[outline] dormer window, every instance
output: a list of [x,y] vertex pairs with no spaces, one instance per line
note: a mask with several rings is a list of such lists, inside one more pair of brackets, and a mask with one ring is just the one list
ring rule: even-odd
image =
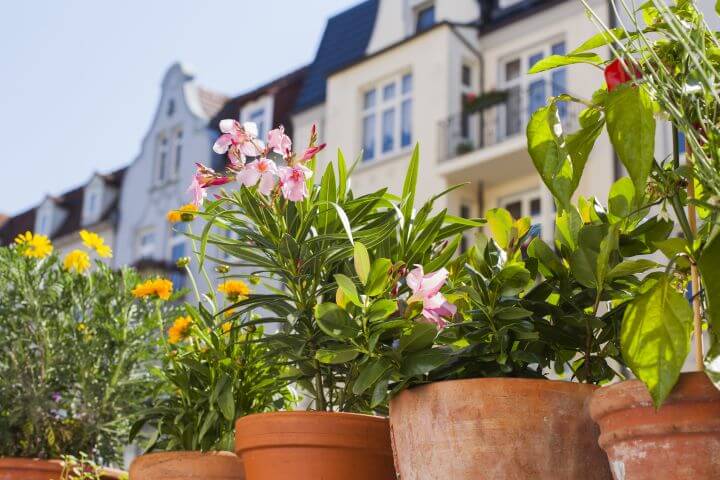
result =
[[169,149],[168,140],[164,135],[159,138],[156,165],[156,183],[160,184],[164,183],[167,177],[168,159],[168,151]]
[[430,4],[419,7],[416,12],[416,34],[429,29],[435,24],[435,8],[434,4]]
[[51,220],[49,212],[43,212],[39,214],[38,225],[35,232],[43,235],[49,236],[51,232],[50,231]]

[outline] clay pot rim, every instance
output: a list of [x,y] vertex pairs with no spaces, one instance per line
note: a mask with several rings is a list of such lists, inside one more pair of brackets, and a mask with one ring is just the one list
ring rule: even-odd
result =
[[[158,469],[162,471],[168,468],[164,465],[171,461],[170,471],[179,473],[190,464],[200,462],[211,462],[215,467],[220,466],[229,462],[236,462],[242,465],[242,459],[232,452],[226,451],[192,451],[177,450],[173,451],[157,451],[143,454],[135,458],[130,466],[129,473],[136,475],[140,472],[147,474]],[[207,478],[217,478],[215,475]]]
[[448,383],[459,384],[467,383],[468,384],[476,383],[493,384],[511,384],[531,386],[536,385],[550,386],[552,388],[558,387],[562,390],[567,390],[586,389],[594,391],[600,388],[599,386],[592,384],[576,382],[565,380],[559,380],[543,378],[503,377],[475,377],[477,378],[455,379],[449,379],[437,381],[415,385],[401,392],[414,391],[426,388],[441,386]]
[[331,448],[370,450],[377,450],[383,454],[392,455],[378,447],[389,433],[389,420],[385,417],[345,412],[307,411],[280,411],[247,415],[236,420],[235,451],[239,456],[249,450],[267,448],[281,448],[293,446],[309,446]]
[[[62,470],[64,462],[60,459],[45,459],[30,457],[0,457],[0,468],[12,468],[18,470],[48,471],[55,472]],[[101,476],[118,477],[126,473],[125,471],[118,469],[106,467],[101,467],[100,472]]]
[[0,468],[5,468],[10,467],[21,470],[28,470],[55,471],[59,468],[62,468],[63,462],[59,459],[45,459],[30,457],[0,457]]
[[[604,417],[615,412],[635,408],[654,407],[650,394],[642,381],[634,379],[620,382],[600,388],[591,396],[589,404],[590,414],[594,421],[598,421]],[[661,407],[687,402],[703,402],[720,401],[720,390],[716,389],[710,380],[704,372],[683,372],[680,376],[676,385]]]

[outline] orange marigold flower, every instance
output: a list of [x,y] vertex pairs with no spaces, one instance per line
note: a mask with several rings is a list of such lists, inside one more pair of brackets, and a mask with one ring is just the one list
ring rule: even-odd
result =
[[189,334],[190,328],[192,324],[192,320],[190,316],[177,317],[173,324],[168,331],[168,342],[171,344],[175,344],[185,339]]
[[218,291],[224,294],[229,300],[233,301],[237,301],[249,296],[250,290],[246,283],[240,280],[228,280],[218,286]]
[[198,210],[197,206],[191,203],[182,206],[175,210],[170,210],[166,215],[168,222],[173,223],[177,223],[181,221],[190,221],[194,220],[194,215]]
[[133,295],[138,298],[143,298],[151,296],[156,296],[163,300],[168,300],[172,294],[173,286],[172,282],[169,280],[160,278],[158,279],[154,279],[148,280],[136,286],[132,291]]

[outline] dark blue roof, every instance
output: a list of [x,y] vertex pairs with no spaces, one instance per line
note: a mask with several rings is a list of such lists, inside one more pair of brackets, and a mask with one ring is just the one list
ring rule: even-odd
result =
[[368,0],[329,18],[322,39],[314,60],[310,66],[305,82],[294,107],[294,111],[301,111],[323,102],[326,96],[326,79],[330,73],[354,62],[364,56],[373,30],[378,6],[378,0]]

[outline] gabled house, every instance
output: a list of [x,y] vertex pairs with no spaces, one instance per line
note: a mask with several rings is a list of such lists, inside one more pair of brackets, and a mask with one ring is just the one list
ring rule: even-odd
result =
[[58,251],[62,253],[80,247],[81,243],[78,232],[83,229],[91,230],[103,236],[107,244],[114,248],[118,216],[118,199],[125,172],[125,167],[107,174],[96,173],[83,185],[57,196],[47,195],[39,205],[7,219],[0,227],[0,245],[12,244],[17,235],[29,231],[39,233],[49,237]]

